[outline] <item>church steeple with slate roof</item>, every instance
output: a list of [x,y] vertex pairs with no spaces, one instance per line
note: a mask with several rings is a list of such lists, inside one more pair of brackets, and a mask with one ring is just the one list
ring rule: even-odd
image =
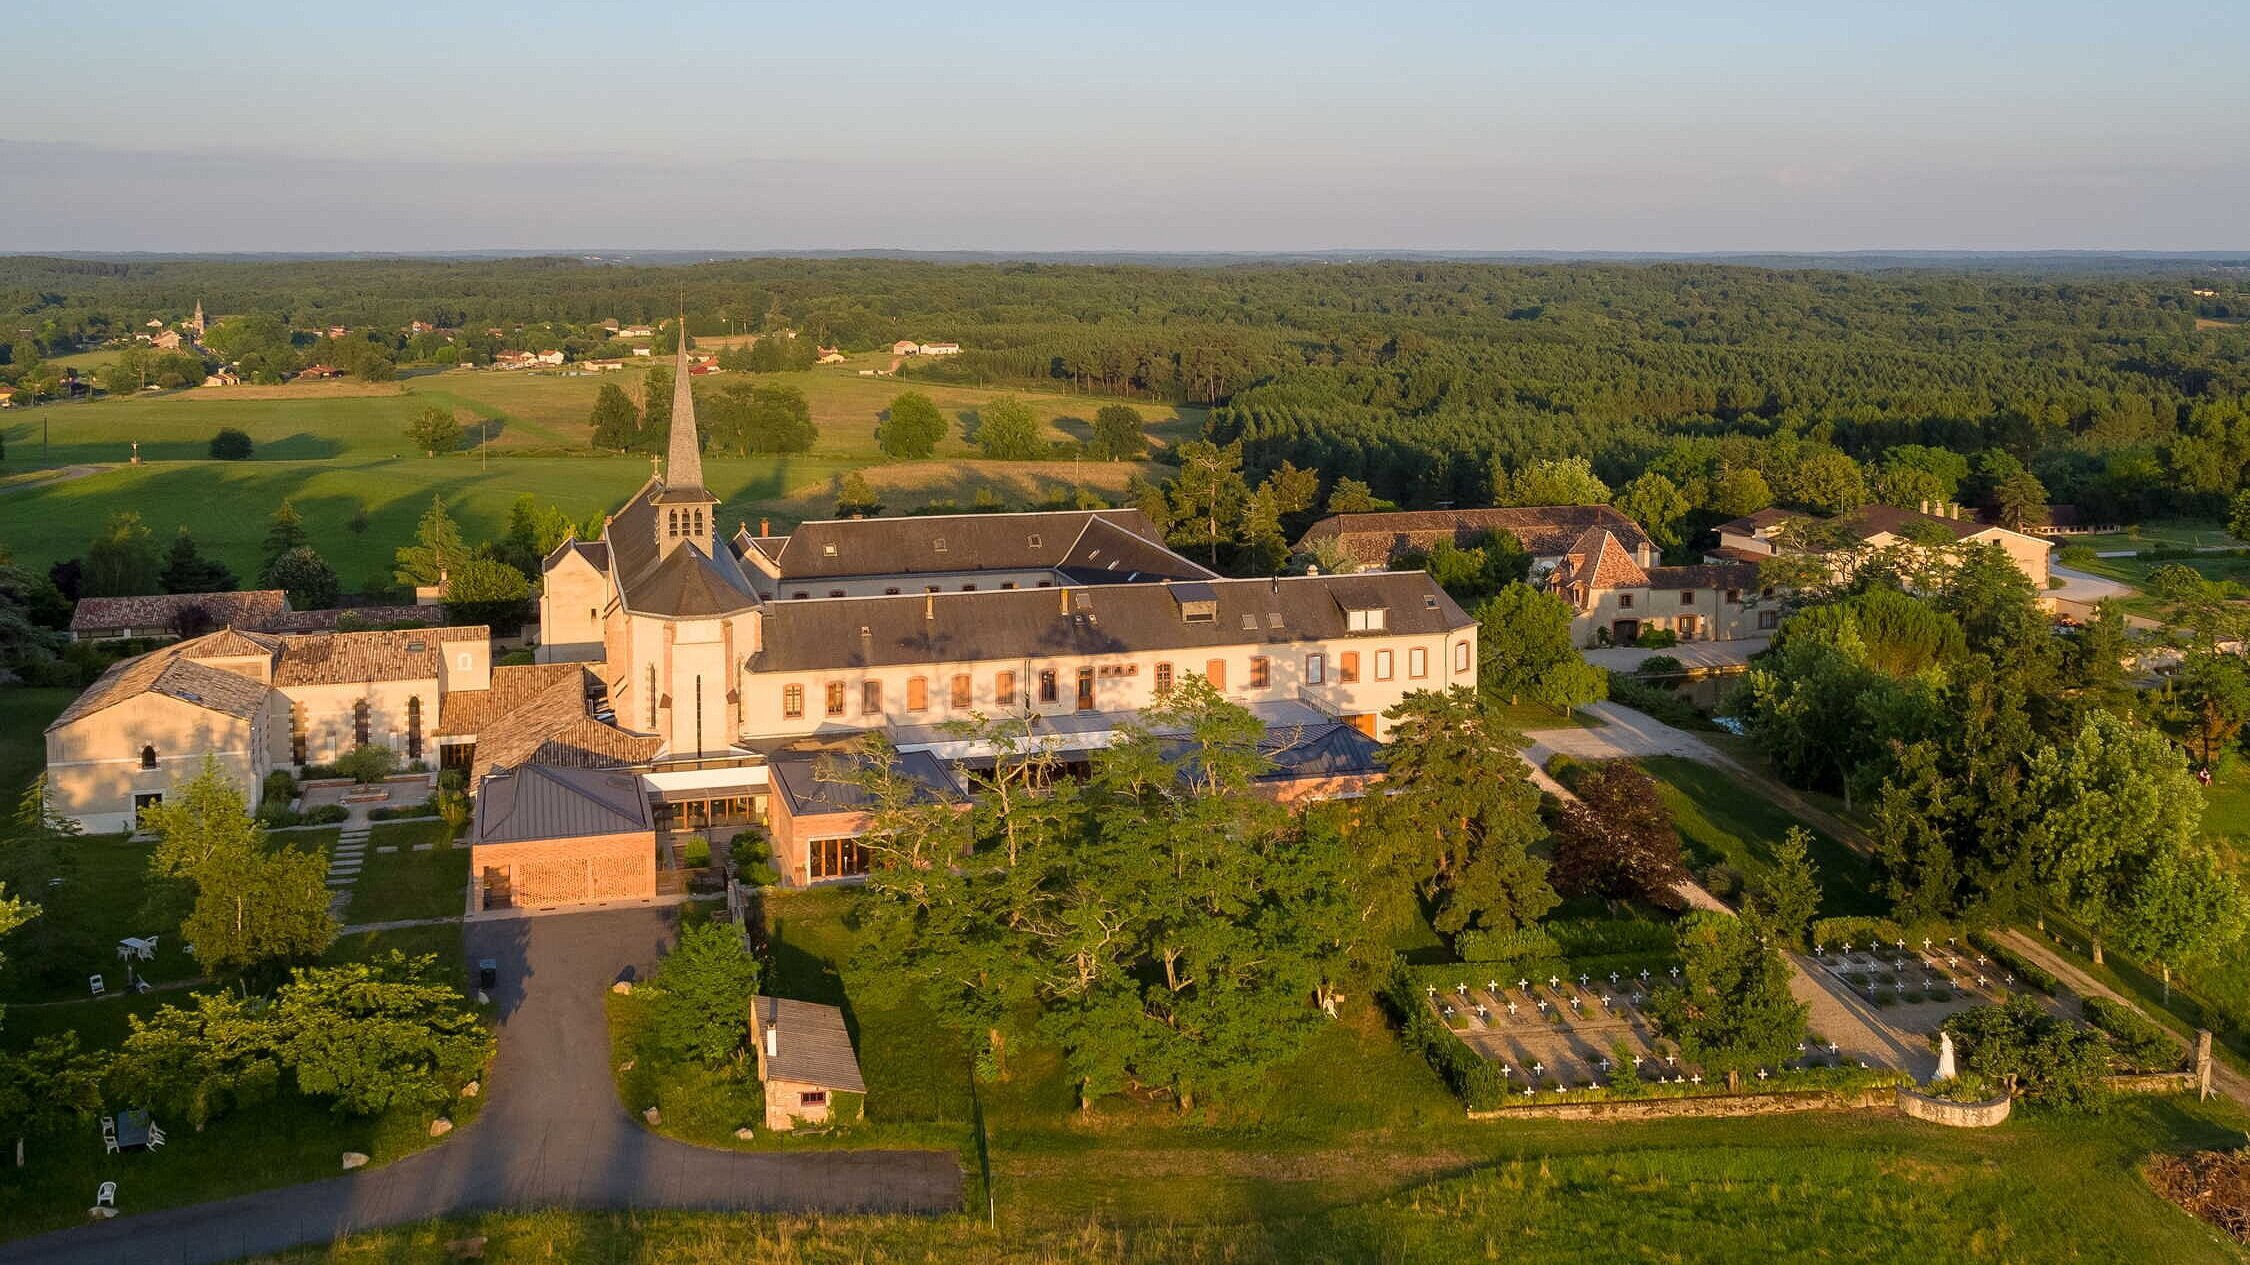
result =
[[679,338],[674,367],[675,383],[667,456],[661,488],[650,500],[658,508],[654,523],[660,551],[666,555],[684,543],[694,543],[707,557],[713,554],[718,500],[704,487],[699,437],[692,392],[684,309],[679,322]]

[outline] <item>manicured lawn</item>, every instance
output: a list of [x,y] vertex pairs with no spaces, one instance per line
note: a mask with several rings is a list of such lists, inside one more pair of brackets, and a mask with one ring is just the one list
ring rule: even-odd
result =
[[2148,1149],[2233,1144],[2225,1116],[2176,1100],[2122,1104],[2100,1117],[2019,1120],[1992,1132],[1945,1130],[1882,1116],[1829,1116],[1597,1126],[1525,1123],[1436,1138],[1408,1135],[1371,1139],[1379,1153],[1303,1156],[1200,1143],[1161,1153],[1107,1145],[1040,1161],[1053,1173],[1032,1191],[1002,1183],[997,1230],[978,1217],[810,1219],[679,1213],[497,1213],[355,1237],[282,1255],[290,1263],[443,1260],[446,1241],[480,1234],[495,1265],[562,1259],[768,1265],[805,1260],[1050,1265],[1054,1262],[1437,1262],[1501,1260],[1543,1265],[1837,1260],[1915,1265],[1934,1260],[2234,1262],[2241,1254],[2146,1190],[2134,1169]]
[[2134,549],[2147,549],[2161,545],[2206,546],[2239,543],[2225,529],[2224,523],[2216,519],[2164,519],[2141,523],[2128,532],[2059,538],[2062,546],[2085,544],[2098,552]]
[[[1664,797],[1679,829],[1690,867],[1699,873],[1721,864],[1754,887],[1772,864],[1773,849],[1791,826],[1804,824],[1721,769],[1679,757],[1651,757],[1639,763],[1664,786]],[[1875,878],[1869,859],[1823,833],[1814,830],[1811,851],[1823,888],[1822,914],[1884,914],[1886,905],[1870,891]]]
[[[0,496],[0,534],[24,564],[38,566],[79,554],[111,511],[137,509],[162,540],[185,523],[202,546],[246,577],[255,573],[267,517],[285,496],[303,513],[310,538],[352,589],[384,571],[434,494],[444,495],[471,541],[500,535],[519,493],[555,504],[580,521],[617,506],[649,476],[645,455],[596,455],[587,448],[590,413],[601,379],[456,370],[415,375],[394,384],[326,384],[267,389],[199,390],[22,412],[0,424],[8,442],[0,478],[48,465],[113,464],[104,473]],[[892,513],[939,498],[967,504],[980,488],[1018,504],[1079,483],[1115,496],[1140,463],[981,461],[962,437],[962,419],[1002,390],[917,385],[945,410],[953,430],[930,462],[886,463],[873,438],[883,409],[909,383],[861,377],[846,367],[760,377],[803,389],[821,434],[811,453],[777,456],[706,456],[706,481],[722,497],[721,523],[771,516],[785,523],[833,514],[835,485],[844,473],[864,467]],[[475,436],[477,418],[486,421],[487,448],[428,459],[410,449],[403,427],[431,404],[453,407]],[[1103,397],[1018,393],[1048,422],[1050,438],[1083,437]],[[1161,442],[1196,433],[1202,412],[1138,404]],[[209,462],[207,441],[222,426],[240,427],[258,444],[254,460]],[[636,369],[609,378],[638,398],[641,372]],[[123,465],[138,440],[143,465]],[[349,529],[364,510],[365,531]]]
[[[2175,564],[2187,566],[2208,580],[2250,585],[2250,558],[2231,553],[2213,552],[2173,558],[2156,558],[2146,554],[2131,558],[2099,558],[2077,564],[2077,569],[2137,586],[2145,585],[2150,575],[2160,568]],[[2152,602],[2143,604],[2153,612],[2156,608]]]
[[1522,701],[1516,703],[1500,705],[1497,709],[1502,718],[1520,732],[1554,729],[1599,727],[1602,723],[1600,718],[1580,710],[1564,713],[1537,703]]
[[[379,823],[372,828],[369,846],[343,918],[347,923],[360,924],[422,918],[457,917],[464,912],[469,871],[470,849],[452,844],[449,828],[440,820],[430,819]],[[431,851],[413,852],[415,844],[435,844]],[[387,854],[377,849],[392,846],[398,850]]]

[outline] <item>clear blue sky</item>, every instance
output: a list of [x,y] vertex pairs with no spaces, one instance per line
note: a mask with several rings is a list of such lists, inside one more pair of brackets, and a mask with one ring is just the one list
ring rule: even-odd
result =
[[411,250],[498,248],[1320,249],[1813,250],[1872,248],[2250,248],[2250,3],[2245,0],[1997,0],[1387,3],[933,3],[843,6],[693,3],[87,4],[15,0],[0,59],[0,249]]

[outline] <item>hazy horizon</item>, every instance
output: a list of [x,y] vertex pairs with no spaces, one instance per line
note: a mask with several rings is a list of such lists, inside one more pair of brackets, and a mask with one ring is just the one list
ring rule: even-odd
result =
[[1478,253],[2195,252],[2250,248],[2238,209],[2250,198],[2250,114],[2232,97],[2250,41],[2250,6],[2157,0],[2124,11],[2087,1],[1800,6],[1722,0],[1688,14],[1660,4],[1592,4],[1568,10],[1429,2],[1385,6],[1379,20],[1337,4],[1079,6],[1064,14],[1015,1],[904,18],[691,2],[645,13],[579,3],[458,10],[420,2],[339,19],[268,2],[133,16],[91,35],[83,8],[35,0],[9,26],[17,49],[82,47],[81,55],[13,58],[0,85],[1,252],[430,253],[541,251],[1140,253]]

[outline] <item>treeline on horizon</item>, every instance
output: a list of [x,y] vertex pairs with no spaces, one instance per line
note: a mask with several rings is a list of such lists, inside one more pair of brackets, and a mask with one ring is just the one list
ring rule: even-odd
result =
[[1490,502],[1500,469],[1580,455],[1613,487],[1658,464],[1774,468],[1766,449],[1839,450],[1872,470],[1902,445],[2008,456],[2036,473],[2051,499],[2113,517],[2218,512],[2250,467],[2250,327],[2210,324],[2250,317],[2250,279],[2177,265],[2046,273],[1768,269],[1707,263],[1506,264],[1433,261],[1179,267],[772,258],[678,267],[596,265],[570,260],[110,261],[0,258],[0,340],[34,339],[49,356],[125,334],[150,315],[264,314],[301,326],[400,331],[412,320],[462,330],[661,321],[685,306],[691,335],[788,329],[849,350],[876,350],[899,338],[960,341],[961,356],[906,364],[902,378],[1067,389],[1211,407],[1209,438],[1242,445],[1243,467],[1255,477],[1290,463],[1410,507]]

